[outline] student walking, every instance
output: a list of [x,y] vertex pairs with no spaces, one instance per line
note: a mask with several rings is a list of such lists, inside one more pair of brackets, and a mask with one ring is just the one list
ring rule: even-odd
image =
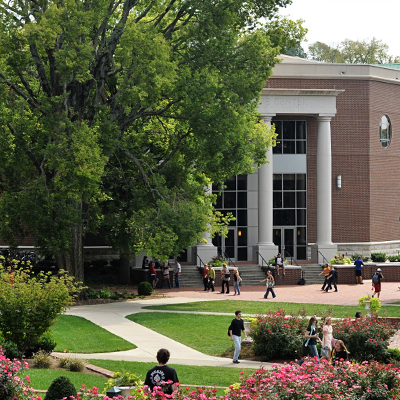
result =
[[224,288],[226,285],[226,294],[229,294],[229,288],[230,272],[226,264],[224,263],[222,266],[221,274],[222,282],[222,288],[221,293],[225,293]]
[[381,290],[381,280],[384,279],[383,275],[380,273],[383,271],[379,267],[372,277],[372,285],[374,289],[374,293],[372,297],[376,296],[375,295],[379,298]]
[[202,274],[203,279],[203,283],[204,289],[203,291],[207,291],[208,289],[208,284],[209,280],[208,273],[209,269],[208,264],[205,264],[204,267]]
[[247,337],[247,333],[245,330],[243,321],[241,318],[241,312],[242,311],[239,310],[235,311],[235,318],[233,319],[229,328],[229,334],[231,338],[231,341],[234,341],[235,347],[235,349],[233,359],[233,363],[237,364],[241,363],[238,360],[240,354],[241,348],[241,337],[242,331],[244,334],[246,339]]
[[335,290],[335,292],[338,292],[337,286],[336,284],[337,272],[334,268],[333,266],[332,266],[328,276],[328,286],[325,290],[325,292],[328,292],[329,289],[332,289],[332,285],[334,286]]
[[215,271],[212,264],[209,265],[208,276],[208,286],[207,290],[212,290],[213,293],[215,290],[214,283],[215,285]]
[[234,295],[238,294],[239,296],[240,294],[239,284],[241,279],[239,273],[238,269],[236,268],[235,267],[233,271],[234,283]]
[[176,288],[180,288],[180,285],[179,278],[181,274],[181,266],[178,260],[179,259],[175,259],[176,266],[175,269],[175,286]]
[[330,267],[326,262],[323,271],[319,274],[318,274],[319,276],[323,274],[324,274],[325,278],[323,285],[321,289],[321,290],[325,290],[325,289],[328,285],[329,281],[328,280],[329,273],[331,268]]
[[270,291],[274,299],[276,296],[274,291],[273,288],[275,285],[274,276],[273,278],[272,274],[270,270],[267,271],[267,277],[263,280],[259,282],[263,282],[267,281],[266,286],[267,286],[267,290],[264,296],[265,299],[269,298],[268,297],[268,293],[269,295]]
[[316,357],[319,364],[319,358],[317,348],[317,342],[320,342],[319,336],[317,333],[317,321],[316,317],[311,317],[309,321],[309,323],[305,333],[305,337],[307,340],[305,345],[310,349],[310,356],[312,357]]

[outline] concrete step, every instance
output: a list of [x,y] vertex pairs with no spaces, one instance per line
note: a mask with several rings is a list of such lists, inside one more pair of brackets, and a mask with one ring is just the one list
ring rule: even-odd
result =
[[323,284],[325,278],[324,275],[318,275],[322,272],[323,268],[321,265],[317,264],[305,264],[301,265],[303,276],[303,277],[306,281],[306,284],[319,284]]

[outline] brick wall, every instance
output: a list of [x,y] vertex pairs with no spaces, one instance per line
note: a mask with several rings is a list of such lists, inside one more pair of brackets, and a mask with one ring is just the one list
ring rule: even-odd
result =
[[[375,264],[369,263],[364,266],[362,274],[363,274],[363,279],[371,280],[373,274],[379,266],[382,270],[382,274],[384,278],[383,282],[400,282],[400,263],[391,263]],[[354,265],[336,265],[335,268],[338,273],[338,280],[337,280],[339,284],[347,284],[356,283]]]
[[[326,89],[342,89],[346,91],[337,96],[337,115],[331,120],[332,144],[332,241],[338,243],[398,240],[400,234],[400,202],[396,199],[400,198],[400,144],[398,127],[400,126],[400,115],[398,104],[400,104],[400,86],[371,80],[343,79],[308,79],[270,78],[267,83],[267,88]],[[307,144],[307,164],[308,186],[307,196],[308,218],[308,243],[316,242],[316,149],[318,122],[316,118],[307,116],[308,135]],[[387,150],[382,147],[379,140],[379,121],[383,114],[388,115],[393,125],[392,143]],[[342,188],[338,189],[336,185],[336,175],[342,175]],[[276,118],[282,119],[282,115]]]

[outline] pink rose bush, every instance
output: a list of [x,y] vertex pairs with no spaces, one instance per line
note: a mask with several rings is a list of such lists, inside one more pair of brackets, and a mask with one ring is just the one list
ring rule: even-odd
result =
[[395,333],[395,330],[383,320],[374,315],[373,317],[360,319],[355,321],[348,318],[335,322],[333,326],[334,337],[343,341],[350,353],[350,356],[353,361],[359,362],[375,360],[375,361],[388,362],[390,358],[388,350],[388,345],[390,337]]
[[3,352],[0,347],[0,400],[10,400],[14,399],[23,400],[40,400],[41,398],[32,394],[32,391],[29,387],[30,379],[27,375],[23,377],[24,372],[28,367],[27,363],[22,363],[16,359],[12,361],[4,356]]

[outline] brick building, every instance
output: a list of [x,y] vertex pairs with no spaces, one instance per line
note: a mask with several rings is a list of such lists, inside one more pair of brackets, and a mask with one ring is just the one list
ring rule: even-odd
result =
[[[336,252],[359,253],[366,255],[380,250],[395,255],[400,247],[400,142],[399,138],[400,116],[400,70],[374,65],[338,64],[321,63],[292,57],[283,56],[283,62],[275,66],[273,75],[268,81],[262,93],[259,111],[266,124],[274,124],[278,134],[277,145],[267,157],[272,162],[263,166],[252,175],[234,177],[226,183],[227,187],[219,198],[217,208],[232,212],[237,218],[229,228],[228,238],[213,238],[213,245],[195,246],[195,251],[206,259],[217,247],[226,251],[232,260],[260,261],[259,254],[266,260],[284,250],[295,258],[322,262],[322,254],[330,260]],[[189,252],[194,262],[193,250],[189,248]]]

